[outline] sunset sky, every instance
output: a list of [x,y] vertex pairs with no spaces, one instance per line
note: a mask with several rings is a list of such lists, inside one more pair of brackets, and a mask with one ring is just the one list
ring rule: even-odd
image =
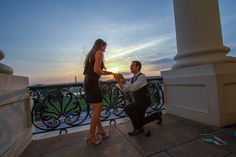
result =
[[[105,59],[106,67],[111,70],[125,73],[129,71],[129,65],[132,60],[139,60],[143,63],[143,67],[142,71],[149,76],[159,75],[160,70],[165,70],[170,68],[174,62],[172,58],[176,55],[176,44],[173,7],[172,0],[88,0],[0,0],[0,17],[1,21],[0,28],[0,48],[5,54],[5,58],[0,62],[14,68],[14,75],[27,76],[30,80],[30,84],[35,84],[73,82],[76,75],[79,81],[83,81],[83,63],[86,55],[97,38],[103,38],[108,44],[105,54]],[[236,35],[235,31],[236,25],[236,0],[219,0],[224,44],[232,49],[229,55],[236,56]]]

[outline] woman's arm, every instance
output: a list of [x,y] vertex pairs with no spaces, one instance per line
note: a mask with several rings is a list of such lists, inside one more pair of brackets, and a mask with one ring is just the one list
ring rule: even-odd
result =
[[95,61],[94,68],[94,72],[100,75],[107,75],[114,74],[111,72],[107,71],[103,71],[103,69],[101,69],[101,66],[103,58],[103,52],[99,51],[98,50],[95,54]]

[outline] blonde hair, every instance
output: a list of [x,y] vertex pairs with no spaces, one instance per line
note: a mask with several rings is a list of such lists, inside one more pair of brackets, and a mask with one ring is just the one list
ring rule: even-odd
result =
[[[92,48],[89,52],[87,56],[86,57],[84,64],[85,64],[85,66],[88,61],[90,62],[93,62],[95,59],[95,53],[102,47],[108,44],[103,40],[101,39],[97,39],[94,44]],[[106,68],[104,64],[104,60],[102,60],[101,68],[103,69],[107,69]]]

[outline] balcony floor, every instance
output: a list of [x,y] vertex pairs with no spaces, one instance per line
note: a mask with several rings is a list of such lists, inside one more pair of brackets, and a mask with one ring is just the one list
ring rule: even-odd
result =
[[[151,136],[147,137],[143,134],[138,135],[130,138],[127,134],[128,131],[132,130],[131,121],[108,126],[106,128],[110,135],[110,138],[102,141],[102,143],[96,146],[90,145],[83,140],[86,135],[87,131],[78,132],[40,140],[33,141],[22,154],[21,157],[111,157],[109,156],[118,157],[190,157],[236,157],[236,138],[233,134],[233,131],[236,131],[236,126],[222,129],[187,120],[170,114],[164,114],[164,121],[162,125],[158,125],[154,122],[148,124],[144,127],[152,132]],[[203,137],[199,135],[203,133],[211,133],[230,144],[228,146],[209,144],[202,141]]]

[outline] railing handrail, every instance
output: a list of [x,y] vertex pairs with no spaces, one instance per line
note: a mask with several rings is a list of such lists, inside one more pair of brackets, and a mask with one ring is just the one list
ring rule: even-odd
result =
[[[66,83],[52,84],[38,85],[34,85],[27,87],[31,90],[49,89],[58,88],[66,88],[79,86],[83,85],[83,82],[74,82],[72,83]],[[149,81],[155,80],[159,80],[161,81],[164,79],[160,76],[148,76],[147,79]],[[110,80],[106,81],[102,81],[99,83],[103,84],[110,83],[114,84],[117,83],[115,80]],[[131,78],[127,78],[127,80],[129,79]]]

